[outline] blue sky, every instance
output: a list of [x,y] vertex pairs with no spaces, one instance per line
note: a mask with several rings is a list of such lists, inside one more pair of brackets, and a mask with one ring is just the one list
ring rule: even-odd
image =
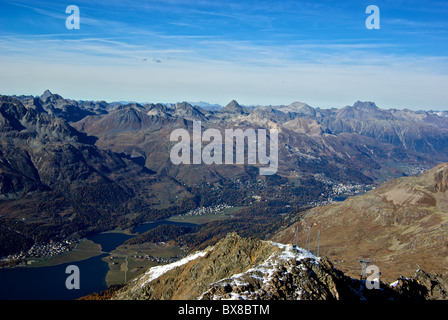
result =
[[[0,94],[40,94],[46,89],[72,99],[116,101],[125,100],[148,102],[204,101],[226,105],[232,98],[245,105],[278,105],[301,101],[320,108],[341,107],[353,104],[356,100],[373,101],[383,108],[448,110],[448,1],[355,0],[257,1],[202,1],[180,0],[156,1],[30,1],[0,1]],[[380,10],[380,30],[368,30],[364,23],[369,15],[365,12],[368,5],[376,5]],[[77,5],[80,11],[80,29],[67,29],[65,23],[70,14],[64,13],[67,5]]]

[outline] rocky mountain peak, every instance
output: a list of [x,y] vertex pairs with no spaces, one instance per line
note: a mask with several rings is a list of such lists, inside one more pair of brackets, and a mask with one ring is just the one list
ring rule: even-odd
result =
[[186,102],[181,102],[183,103],[177,103],[175,106],[175,110],[178,112],[191,114],[192,113],[201,113],[198,108],[197,108]]
[[233,100],[227,104],[226,107],[241,107],[236,100]]
[[24,117],[27,112],[27,110],[20,101],[15,98],[6,96],[0,96],[0,132],[4,132],[12,130],[20,131],[24,128],[20,122],[20,120]]
[[312,107],[305,103],[296,101],[296,102],[291,103],[290,105],[286,107],[289,110],[295,112],[304,113],[308,113],[311,111],[309,110],[314,110]]
[[225,106],[222,110],[222,111],[227,112],[242,114],[244,112],[243,107],[240,106],[236,100],[233,100]]
[[377,107],[375,103],[371,102],[364,102],[358,101],[352,106],[347,106],[341,109],[336,112],[336,118],[340,119],[355,120],[359,121],[380,120],[385,120],[392,119],[393,115],[389,112],[381,109]]
[[52,109],[56,108],[57,109],[64,109],[71,105],[76,103],[75,101],[71,101],[64,98],[61,95],[52,93],[48,90],[46,90],[41,96],[40,98],[46,107]]
[[357,109],[371,110],[375,110],[379,109],[374,102],[367,101],[367,102],[358,101],[351,107]]
[[287,106],[283,106],[277,107],[277,109],[283,112],[288,113],[295,113],[313,117],[317,116],[321,116],[318,114],[314,108],[305,103],[296,101]]
[[197,108],[186,102],[181,102],[183,103],[177,103],[175,106],[175,113],[177,116],[192,120],[203,120],[205,119],[205,115]]
[[48,97],[52,96],[52,92],[51,94],[50,90],[47,89],[40,97],[42,101],[45,101]]
[[180,102],[182,103],[178,103],[175,105],[175,109],[188,110],[194,109],[193,108],[193,106],[187,102]]

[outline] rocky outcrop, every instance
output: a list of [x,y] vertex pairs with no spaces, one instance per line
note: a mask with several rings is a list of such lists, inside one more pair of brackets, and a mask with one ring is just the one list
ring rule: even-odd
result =
[[391,287],[401,296],[407,299],[416,300],[448,300],[448,278],[444,276],[440,275],[429,274],[422,270],[417,270],[414,276],[410,278],[401,277],[395,282],[391,284]]
[[318,257],[306,250],[292,245],[286,245],[269,241],[262,241],[249,238],[242,238],[235,233],[231,233],[215,245],[194,253],[181,260],[171,264],[149,268],[146,273],[132,281],[125,287],[115,293],[111,299],[124,300],[219,300],[223,299],[242,300],[389,300],[411,300],[446,299],[448,284],[445,277],[432,275],[419,271],[414,279],[401,278],[391,286],[381,283],[379,289],[368,289],[363,281],[349,277],[333,266],[332,262],[327,259]]
[[114,298],[119,299],[196,299],[203,293],[209,289],[209,285],[222,279],[245,271],[252,266],[259,264],[266,260],[271,254],[279,250],[278,247],[274,246],[267,242],[263,242],[251,239],[243,239],[233,233],[213,246],[193,254],[173,264],[151,268],[143,275],[133,281]]
[[438,167],[436,174],[435,172],[434,177],[435,182],[431,189],[431,191],[436,192],[434,193],[441,192],[446,192],[448,189],[448,169],[447,171],[448,163]]
[[341,272],[335,269],[329,260],[318,258],[300,248],[289,246],[280,246],[281,251],[269,257],[264,263],[253,267],[243,273],[232,276],[211,284],[211,288],[198,298],[205,300],[230,299],[267,300],[349,300],[362,298],[362,283],[347,277]]

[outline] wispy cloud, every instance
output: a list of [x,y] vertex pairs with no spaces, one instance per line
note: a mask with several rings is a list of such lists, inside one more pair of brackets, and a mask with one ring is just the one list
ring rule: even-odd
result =
[[39,14],[59,19],[64,19],[67,17],[62,14],[59,13],[55,10],[50,10],[44,9],[41,7],[34,5],[25,4],[20,2],[14,1],[4,1],[7,3],[16,6],[24,8],[29,9]]
[[[170,102],[178,100],[206,100],[223,104],[233,99],[248,104],[285,104],[299,99],[315,106],[347,105],[358,99],[369,99],[388,107],[403,105],[410,107],[424,106],[428,102],[433,108],[442,106],[448,99],[446,90],[448,69],[446,21],[440,19],[440,13],[425,12],[436,20],[415,17],[416,8],[398,10],[396,2],[382,4],[382,28],[376,32],[368,32],[364,26],[365,8],[359,1],[336,2],[328,0],[312,1],[224,1],[156,0],[141,2],[126,0],[77,1],[81,11],[81,30],[65,30],[65,4],[48,0],[38,2],[17,0],[6,2],[27,19],[15,24],[6,16],[1,18],[5,27],[0,32],[0,67],[2,71],[0,87],[13,93],[14,89],[42,91],[48,88],[72,98],[131,100]],[[439,10],[447,10],[442,4],[438,4]]]

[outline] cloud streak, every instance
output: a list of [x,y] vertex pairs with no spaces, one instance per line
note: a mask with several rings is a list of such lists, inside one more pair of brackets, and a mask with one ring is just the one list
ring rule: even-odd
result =
[[[315,57],[314,61],[291,59],[281,53],[272,57],[278,48],[257,47],[247,43],[220,42],[206,45],[216,48],[226,48],[226,52],[240,51],[239,55],[230,59],[210,59],[208,54],[203,57],[189,50],[173,49],[154,50],[149,48],[108,39],[48,40],[35,43],[31,40],[24,42],[1,38],[1,47],[8,47],[13,53],[10,57],[3,51],[0,66],[3,75],[0,86],[12,94],[26,93],[28,89],[37,95],[47,88],[71,98],[165,102],[205,100],[211,102],[225,104],[234,98],[244,104],[285,104],[300,100],[317,107],[345,106],[357,100],[372,100],[384,107],[443,108],[448,97],[444,89],[448,84],[446,73],[440,71],[441,66],[447,70],[447,59],[435,58],[417,58],[404,60],[401,56],[387,57],[387,64],[384,57],[364,57],[355,64],[332,55]],[[27,56],[25,48],[36,47],[35,53]],[[24,91],[14,92],[16,87],[22,87]],[[356,55],[349,58],[345,56],[347,60],[356,59]],[[22,50],[22,57],[17,53]]]
[[[108,1],[90,2],[78,1],[81,12],[81,30],[65,30],[65,7],[52,1],[39,2],[21,1],[8,2],[12,11],[20,9],[21,15],[30,14],[29,20],[45,21],[44,27],[35,22],[28,25],[17,24],[15,30],[5,17],[5,28],[0,34],[0,67],[2,71],[1,87],[10,94],[27,93],[28,89],[37,95],[46,89],[74,98],[86,99],[131,100],[162,102],[205,100],[224,104],[233,99],[245,104],[284,104],[299,100],[321,107],[344,106],[358,100],[372,100],[385,107],[440,108],[445,107],[448,96],[446,92],[448,68],[446,22],[439,19],[440,12],[432,22],[414,16],[417,9],[397,10],[394,4],[384,4],[383,28],[377,32],[368,32],[364,27],[365,8],[356,1],[340,2],[336,5],[330,1],[287,1],[274,4],[268,1],[203,1],[195,2],[180,0],[138,2],[130,1]],[[387,11],[393,9],[396,16]]]

